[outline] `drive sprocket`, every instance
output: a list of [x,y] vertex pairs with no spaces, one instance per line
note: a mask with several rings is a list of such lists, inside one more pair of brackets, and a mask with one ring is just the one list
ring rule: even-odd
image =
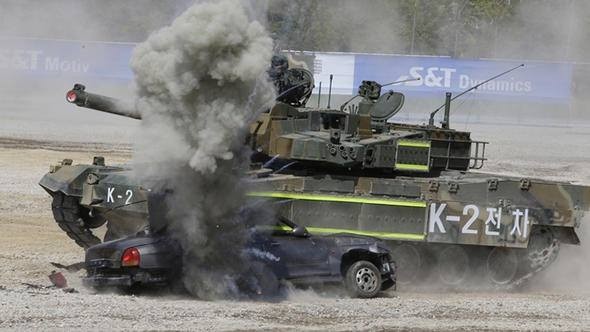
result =
[[560,241],[549,227],[537,227],[531,231],[529,243],[527,249],[507,249],[515,252],[519,250],[518,271],[514,279],[509,282],[501,283],[494,283],[497,287],[505,290],[512,289],[525,285],[527,281],[550,265],[557,257],[560,247]]

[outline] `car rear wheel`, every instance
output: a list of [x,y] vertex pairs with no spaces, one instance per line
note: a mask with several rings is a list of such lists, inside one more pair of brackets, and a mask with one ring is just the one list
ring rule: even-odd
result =
[[361,260],[356,262],[349,267],[345,275],[345,286],[348,292],[351,297],[366,298],[371,298],[377,295],[381,288],[382,281],[379,269],[372,263],[368,261]]

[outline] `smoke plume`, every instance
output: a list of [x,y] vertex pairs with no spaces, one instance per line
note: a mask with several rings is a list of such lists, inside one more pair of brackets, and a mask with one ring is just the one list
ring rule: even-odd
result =
[[274,91],[265,74],[272,55],[272,41],[262,24],[254,18],[257,9],[236,0],[195,4],[183,13],[169,26],[157,31],[135,49],[131,64],[136,76],[138,106],[144,116],[135,159],[139,176],[145,179],[164,179],[159,189],[171,189],[172,194],[167,196],[169,231],[179,240],[184,252],[184,285],[194,294],[202,298],[217,298],[225,296],[234,286],[230,277],[244,268],[241,253],[245,238],[240,210],[244,203],[240,177],[247,155],[243,149],[246,127],[263,104],[272,99]]

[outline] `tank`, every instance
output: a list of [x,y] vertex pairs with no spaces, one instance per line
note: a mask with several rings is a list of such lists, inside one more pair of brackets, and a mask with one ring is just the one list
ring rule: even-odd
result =
[[[363,80],[357,95],[337,109],[309,108],[305,106],[313,85],[312,76],[299,69],[294,80],[284,79],[275,105],[251,124],[247,143],[253,151],[247,194],[251,200],[277,200],[281,216],[306,226],[311,233],[322,234],[346,232],[388,240],[400,269],[398,279],[401,284],[434,279],[448,286],[462,286],[480,277],[496,287],[510,288],[522,284],[555,260],[562,244],[580,244],[576,230],[580,225],[584,212],[589,210],[590,188],[569,183],[482,173],[487,142],[472,140],[470,132],[454,130],[450,127],[451,93],[446,94],[442,126],[434,126],[434,111],[429,125],[411,125],[390,121],[402,108],[405,98],[401,92],[382,91],[385,84]],[[100,242],[91,230],[107,223],[107,240],[135,232],[145,227],[149,208],[149,185],[136,183],[125,166],[107,166],[103,157],[95,157],[91,165],[74,165],[70,159],[53,166],[39,183],[53,196],[52,210],[58,225],[83,248]],[[67,95],[67,101],[80,106],[139,119],[138,111],[117,108],[118,100],[85,92],[84,86],[77,84]]]

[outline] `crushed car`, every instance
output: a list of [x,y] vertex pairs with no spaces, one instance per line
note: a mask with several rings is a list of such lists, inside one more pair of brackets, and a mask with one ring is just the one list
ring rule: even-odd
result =
[[[305,227],[297,225],[281,216],[273,227],[260,228],[256,227],[244,250],[252,265],[259,267],[252,272],[267,274],[258,279],[267,293],[270,286],[278,293],[281,281],[288,281],[295,285],[321,283],[341,283],[351,297],[370,298],[377,296],[379,292],[396,287],[396,267],[386,245],[378,239],[370,237],[343,233],[319,236],[309,234]],[[178,243],[164,233],[140,232],[133,236],[92,246],[87,250],[85,260],[87,275],[83,280],[85,285],[99,289],[145,286],[162,286],[177,282],[182,270],[182,250]],[[260,293],[260,289],[254,291]]]

